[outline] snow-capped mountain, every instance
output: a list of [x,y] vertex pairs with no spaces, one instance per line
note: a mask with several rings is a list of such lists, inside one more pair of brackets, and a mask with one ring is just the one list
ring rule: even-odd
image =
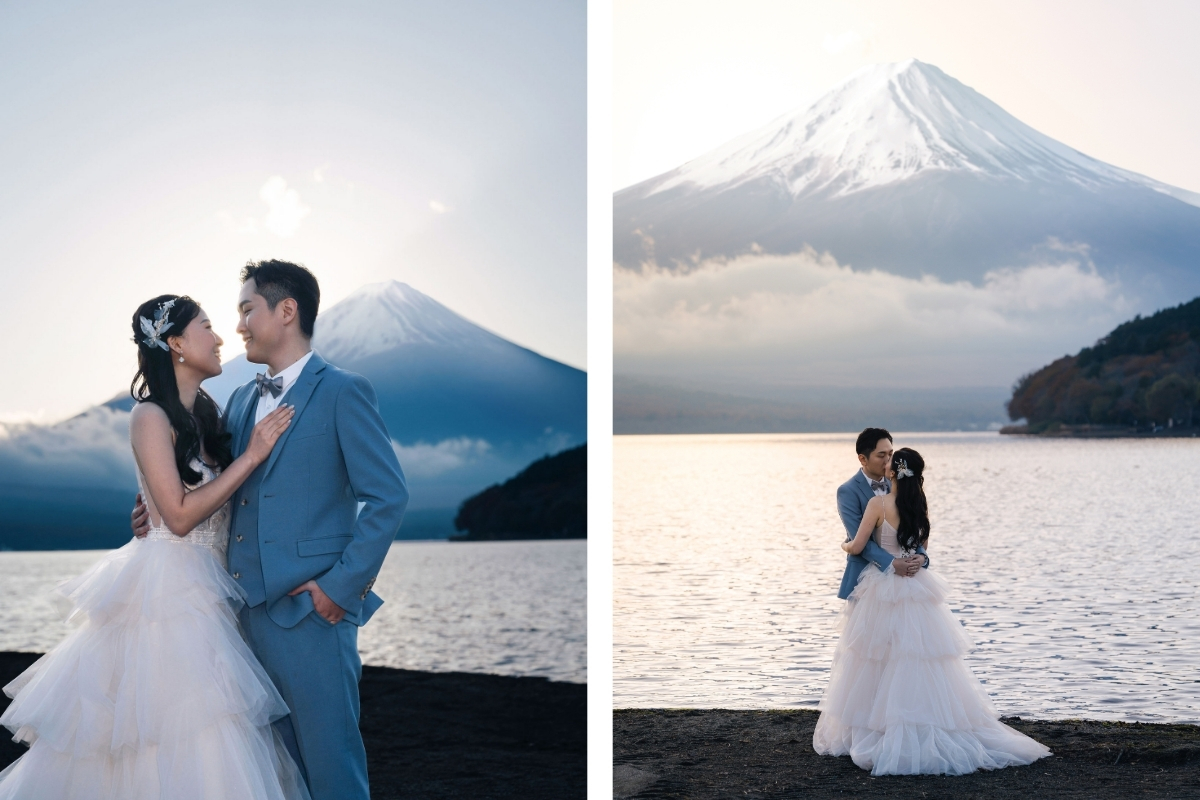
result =
[[[381,412],[411,488],[410,512],[400,535],[444,534],[461,500],[515,474],[536,458],[582,443],[586,438],[586,373],[512,343],[480,327],[406,284],[395,281],[364,286],[317,317],[313,346],[329,362],[369,378],[376,392]],[[38,540],[45,548],[111,546],[127,535],[129,502],[137,490],[127,436],[128,413],[133,401],[125,394],[55,426],[25,426],[0,431],[0,546],[23,547]],[[265,369],[241,356],[225,364],[223,374],[205,382],[205,389],[224,405],[232,391]],[[75,498],[60,509],[44,500],[52,497]]]
[[792,113],[686,164],[652,183],[650,194],[689,184],[698,188],[731,187],[765,176],[780,181],[794,197],[822,193],[841,196],[910,179],[926,172],[955,172],[1026,181],[1063,179],[1088,187],[1125,182],[1145,186],[1200,206],[1200,195],[1171,187],[1089,157],[1029,127],[980,94],[931,65],[912,59],[903,62],[870,66],[859,70],[807,109]]
[[1045,246],[1086,247],[1097,268],[1153,292],[1200,291],[1200,196],[1096,160],[1029,127],[980,94],[931,65],[911,60],[861,69],[809,107],[784,116],[670,172],[617,192],[614,198],[615,260],[628,268],[653,260],[662,267],[685,266],[710,256],[734,256],[758,248],[771,253],[797,252],[807,244],[859,269],[879,269],[913,277],[929,273],[945,279],[977,281],[990,269],[1025,265]]

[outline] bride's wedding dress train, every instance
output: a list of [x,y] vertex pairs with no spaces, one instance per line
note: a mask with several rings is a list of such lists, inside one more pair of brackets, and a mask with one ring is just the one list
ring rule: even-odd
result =
[[[230,512],[227,505],[184,538],[156,525],[148,535],[107,554],[88,571],[57,588],[72,629],[64,640],[3,689],[14,700],[0,719],[30,750],[0,774],[0,800],[21,798],[91,800],[305,800],[309,797],[296,767],[270,723],[288,713],[286,705],[240,634],[235,610],[243,603],[240,589],[224,568]],[[199,461],[193,461],[207,483],[216,476]]]
[[[842,616],[841,632],[813,741],[815,752],[825,755],[850,755],[855,764],[876,774],[958,774],[1030,763],[1051,754],[1047,747],[999,722],[999,716],[983,688],[962,659],[972,644],[946,603],[947,582],[925,568],[912,577],[902,577],[870,565],[864,570]],[[885,521],[878,532],[880,545],[892,555],[904,555],[896,542],[896,531]]]

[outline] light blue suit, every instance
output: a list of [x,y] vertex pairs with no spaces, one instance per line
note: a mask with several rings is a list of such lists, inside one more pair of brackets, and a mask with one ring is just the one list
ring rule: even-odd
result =
[[[295,406],[295,416],[268,458],[234,494],[228,569],[247,594],[240,618],[247,639],[293,713],[275,724],[307,779],[313,800],[369,799],[365,752],[358,726],[361,667],[357,649],[357,627],[363,625],[383,602],[370,589],[399,527],[408,498],[405,480],[377,406],[374,390],[365,378],[329,365],[315,352],[281,401]],[[243,453],[252,432],[259,395],[253,380],[236,390],[225,407],[235,456]],[[344,620],[333,626],[315,613],[309,592],[290,597],[287,592],[312,579],[346,612]]]
[[[863,472],[859,470],[854,476],[839,487],[836,495],[839,514],[848,534],[847,542],[855,537],[861,524],[867,503],[875,496]],[[886,570],[894,558],[872,539],[868,539],[861,555],[847,554],[847,563],[838,594],[839,599],[847,599],[855,588],[860,574],[867,564],[873,562],[882,570]],[[929,560],[923,548],[918,545],[917,552],[925,556],[924,568],[929,566]]]

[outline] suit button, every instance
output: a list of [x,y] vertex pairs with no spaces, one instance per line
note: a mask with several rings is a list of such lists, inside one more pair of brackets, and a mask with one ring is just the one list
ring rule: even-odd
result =
[[243,536],[241,535],[237,535],[236,537],[236,541],[238,542],[242,542],[243,540]]
[[235,572],[233,575],[234,578],[240,580],[240,572]]
[[248,505],[248,500],[247,498],[243,498],[240,505],[244,506]]

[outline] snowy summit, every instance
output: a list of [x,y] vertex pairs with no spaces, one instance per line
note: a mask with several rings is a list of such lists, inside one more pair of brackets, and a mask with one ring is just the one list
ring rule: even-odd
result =
[[388,281],[363,286],[321,314],[316,321],[313,345],[326,359],[336,363],[350,362],[408,345],[421,344],[460,347],[493,347],[502,340],[452,311],[437,301],[406,284],[398,281]]
[[652,181],[651,194],[690,184],[696,187],[728,187],[768,175],[784,185],[793,197],[826,192],[841,195],[895,183],[932,171],[952,171],[1028,181],[1065,179],[1086,186],[1131,180],[1200,206],[1200,196],[1100,162],[1034,130],[982,95],[932,65],[911,59],[903,62],[874,65],[859,70],[806,109],[786,115]]

